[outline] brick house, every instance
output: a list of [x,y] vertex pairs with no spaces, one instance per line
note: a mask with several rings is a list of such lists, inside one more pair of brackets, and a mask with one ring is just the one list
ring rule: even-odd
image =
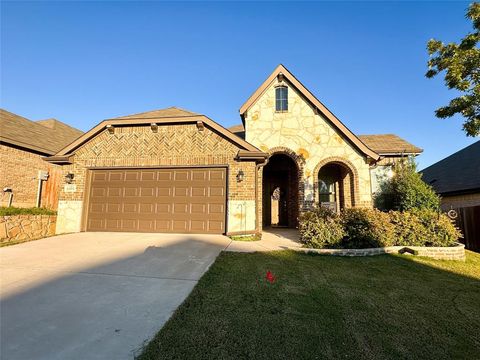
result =
[[57,232],[97,231],[196,232],[237,234],[258,232],[265,226],[297,226],[298,213],[317,204],[338,209],[355,206],[372,206],[372,176],[381,169],[388,169],[394,159],[410,154],[417,155],[422,150],[393,135],[356,136],[284,67],[280,64],[244,104],[239,111],[243,123],[228,130],[206,116],[177,108],[170,108],[105,120],[47,160],[62,167],[63,175],[71,182],[61,187],[58,211]]
[[[0,206],[7,206],[11,200],[11,205],[18,207],[33,207],[38,205],[54,209],[57,207],[61,171],[59,166],[45,162],[42,158],[46,156],[51,156],[81,135],[81,131],[73,128],[55,119],[32,121],[0,108],[0,185],[1,189]],[[44,172],[46,180],[39,179],[39,171]]]

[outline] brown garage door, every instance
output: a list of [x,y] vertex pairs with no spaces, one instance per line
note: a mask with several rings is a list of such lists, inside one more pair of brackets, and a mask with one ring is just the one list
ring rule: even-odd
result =
[[226,168],[176,168],[174,169],[134,169],[112,170],[93,170],[90,187],[86,225],[86,231],[178,232],[183,233],[225,233],[226,175]]

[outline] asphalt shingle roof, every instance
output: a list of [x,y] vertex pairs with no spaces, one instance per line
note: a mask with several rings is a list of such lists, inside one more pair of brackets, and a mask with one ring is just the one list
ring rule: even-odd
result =
[[33,121],[0,108],[0,141],[35,151],[43,154],[50,155],[54,154],[83,134],[83,132],[59,121],[55,119],[49,119],[37,121]]
[[400,153],[410,154],[415,153],[415,154],[420,153],[424,150],[410,143],[405,140],[394,134],[379,134],[377,135],[358,135],[358,138],[363,142],[371,149],[379,154]]
[[151,119],[157,118],[180,117],[187,117],[201,115],[196,113],[176,107],[168,107],[170,108],[156,110],[145,112],[124,116],[112,118],[116,120],[123,119],[146,119],[153,118]]
[[423,180],[431,184],[436,191],[441,194],[460,192],[467,192],[475,190],[480,191],[480,140],[473,144],[459,151],[420,171],[423,175]]

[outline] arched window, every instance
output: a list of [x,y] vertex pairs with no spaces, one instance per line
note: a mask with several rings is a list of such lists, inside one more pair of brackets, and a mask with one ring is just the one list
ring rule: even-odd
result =
[[276,110],[278,112],[283,112],[288,111],[288,88],[285,86],[277,86],[275,90]]

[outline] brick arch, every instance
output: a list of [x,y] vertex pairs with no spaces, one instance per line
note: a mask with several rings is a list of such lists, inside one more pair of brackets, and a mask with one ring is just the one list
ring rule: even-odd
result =
[[318,174],[322,167],[328,164],[336,164],[341,166],[346,169],[348,173],[351,177],[350,186],[350,198],[351,206],[354,207],[359,204],[359,177],[358,172],[355,166],[347,159],[341,157],[333,156],[321,160],[316,166],[313,173],[314,177],[314,201],[318,202],[319,197],[318,190]]
[[298,185],[297,194],[297,203],[298,203],[296,212],[297,216],[302,212],[304,203],[304,190],[305,186],[304,179],[304,174],[305,160],[302,155],[297,154],[291,149],[287,147],[280,146],[271,148],[267,151],[270,157],[274,155],[282,154],[287,156],[293,160],[297,167],[297,181]]

